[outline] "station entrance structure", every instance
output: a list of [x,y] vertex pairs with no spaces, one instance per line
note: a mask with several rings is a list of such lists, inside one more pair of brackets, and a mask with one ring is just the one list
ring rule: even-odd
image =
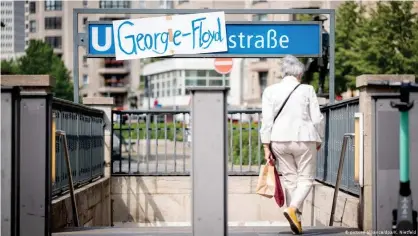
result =
[[[192,182],[192,234],[201,236],[222,235],[228,235],[228,226],[227,201],[228,193],[227,182],[228,178],[227,171],[227,137],[228,137],[226,120],[227,114],[227,87],[200,87],[198,88],[189,88],[192,95],[191,115],[192,119],[192,168],[191,172]],[[324,14],[329,15],[330,22],[329,67],[329,76],[330,102],[334,103],[335,91],[335,67],[334,63],[335,53],[335,10],[321,9],[199,9],[184,9],[180,10],[174,9],[74,9],[73,16],[73,33],[74,49],[73,60],[74,102],[79,103],[79,46],[87,49],[87,57],[96,58],[116,57],[110,52],[92,53],[90,29],[91,24],[102,25],[111,24],[111,22],[88,22],[88,32],[78,32],[78,17],[82,14],[129,14],[164,15],[187,14],[217,12],[221,11],[227,14]],[[318,51],[314,54],[295,53],[296,57],[321,57],[322,49],[322,43],[321,34],[322,26],[320,22],[236,22],[232,24],[245,24],[254,26],[266,24],[273,26],[277,24],[290,25],[319,25],[318,38]],[[221,57],[234,58],[268,58],[281,57],[285,54],[293,54],[288,52],[281,54],[266,53],[262,54],[256,53],[233,54],[223,53],[187,55],[175,55],[170,57],[181,57],[192,58],[196,57],[213,58]],[[47,212],[43,219],[46,230],[50,236],[49,223],[51,215]],[[20,222],[20,227],[24,227],[32,222]],[[105,42],[111,44],[108,49],[112,49],[112,42]],[[300,36],[305,36],[304,40],[311,40],[304,35]],[[87,232],[81,235],[88,235]],[[212,170],[209,174],[208,169]]]

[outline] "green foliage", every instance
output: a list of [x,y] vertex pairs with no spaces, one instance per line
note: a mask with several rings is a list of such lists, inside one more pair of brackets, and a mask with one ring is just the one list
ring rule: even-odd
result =
[[364,72],[379,74],[414,74],[418,75],[418,48],[416,36],[417,22],[417,15],[412,13],[413,2],[393,2],[386,3],[378,2],[376,10],[371,12],[371,19],[368,25],[368,41],[366,45],[370,48],[365,51],[362,58],[367,68],[362,68]]
[[2,75],[3,71],[10,74],[29,74],[31,75],[48,74],[55,78],[55,85],[52,90],[55,97],[73,101],[73,86],[70,80],[70,73],[60,58],[54,54],[53,49],[46,43],[40,40],[31,40],[24,56],[20,57],[17,61],[2,61]]
[[[258,128],[257,124],[252,124],[250,129],[250,124],[232,124],[232,133],[230,124],[228,124],[228,146],[230,147],[232,141],[232,149],[228,149],[228,155],[230,159],[231,152],[233,156],[233,165],[250,165],[258,165],[258,150],[260,150],[260,161],[263,161],[264,157],[264,152],[261,143],[258,142]],[[183,130],[183,126],[180,122],[176,124],[172,123],[151,123],[149,127],[149,139],[157,139],[174,141],[174,137],[176,137],[176,141],[180,142],[187,139]],[[121,127],[117,124],[114,125],[114,131],[116,136],[119,137],[121,132],[124,139],[127,140],[147,139],[146,127],[146,123],[134,123],[130,125],[128,124],[122,125],[122,131],[118,128]],[[186,131],[186,127],[184,127],[184,131]],[[232,140],[231,139],[231,133],[232,135]]]
[[337,91],[344,91],[346,87],[353,89],[355,86],[355,78],[362,74],[414,74],[418,77],[418,18],[417,14],[412,13],[413,2],[407,1],[378,2],[376,9],[367,9],[368,16],[366,16],[366,10],[356,3],[350,1],[343,4],[337,11],[336,28],[336,81]]
[[11,59],[9,60],[2,60],[1,63],[1,74],[5,75],[8,74],[18,74],[19,72],[19,68],[18,64],[15,60]]
[[[256,165],[261,164],[257,161],[259,161],[258,153],[260,150],[260,161],[264,161],[264,151],[262,147],[261,143],[259,143],[258,128],[257,124],[252,124],[251,126],[248,124],[233,124],[232,129],[232,150],[229,150],[228,156],[231,156],[232,151],[233,161],[233,165],[240,165],[242,162],[242,165]],[[231,138],[231,132],[229,132],[228,137],[228,143],[230,148]],[[230,125],[228,125],[228,131],[231,131]]]
[[[149,126],[149,131],[148,135],[149,139],[165,139],[173,141],[175,136],[177,141],[182,141],[184,137],[183,136],[183,127],[181,123],[156,123],[151,122]],[[130,140],[143,139],[147,139],[146,123],[132,123],[131,125],[127,124],[122,125],[122,131],[120,130],[119,125],[115,123],[114,128],[115,134],[118,138],[121,132],[123,138],[127,140],[132,139]]]
[[355,88],[355,78],[362,72],[357,70],[356,64],[361,57],[356,43],[357,39],[361,39],[364,38],[365,32],[364,26],[367,24],[365,16],[365,8],[360,6],[356,2],[348,1],[341,5],[337,12],[336,21],[336,32],[335,36],[336,40],[336,58],[335,62],[336,66],[335,81],[337,94],[338,94],[344,91],[348,88],[353,89]]

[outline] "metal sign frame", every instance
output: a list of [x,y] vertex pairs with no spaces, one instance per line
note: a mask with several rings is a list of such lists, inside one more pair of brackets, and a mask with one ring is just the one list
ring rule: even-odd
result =
[[[125,9],[121,8],[117,9],[86,8],[77,8],[73,10],[73,72],[74,94],[74,102],[79,103],[79,47],[88,47],[88,32],[79,32],[78,27],[79,22],[78,17],[81,14],[134,14],[153,15],[157,14],[161,15],[190,14],[214,12],[222,11],[226,14],[246,14],[250,15],[257,14],[275,14],[279,15],[286,14],[322,14],[329,15],[330,27],[329,38],[330,42],[329,47],[329,101],[332,105],[335,100],[335,9]],[[210,54],[203,56],[212,58],[217,57],[232,57],[232,55],[224,54]],[[265,24],[270,21],[249,21],[244,24]],[[246,57],[243,55],[239,55],[238,58],[244,58],[263,57],[253,55]],[[274,57],[268,54],[267,58],[272,58]],[[297,21],[297,24],[302,24],[302,21]],[[102,56],[94,58],[106,58]],[[176,55],[175,57],[180,57],[180,55]],[[289,22],[291,25],[293,22]],[[193,57],[197,57],[195,54]]]
[[[319,25],[318,31],[319,43],[319,50],[318,54],[306,54],[298,55],[298,57],[322,57],[322,26],[321,22],[317,21],[253,21],[227,21],[226,24],[231,25],[275,25],[279,24],[284,25]],[[271,55],[273,54],[239,54],[217,53],[205,53],[201,54],[177,54],[169,56],[163,56],[160,58],[278,58],[283,57],[283,54]],[[102,54],[104,55],[89,54],[89,45],[86,45],[87,57],[90,58],[102,58],[115,57],[115,54]],[[88,21],[86,24],[86,29],[89,30],[91,24],[97,25],[104,24],[112,24],[112,21]],[[88,44],[89,40],[89,35],[87,31],[85,38],[85,40]]]

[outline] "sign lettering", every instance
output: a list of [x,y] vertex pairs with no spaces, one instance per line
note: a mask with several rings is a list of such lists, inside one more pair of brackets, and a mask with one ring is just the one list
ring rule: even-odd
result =
[[[223,52],[227,51],[225,17],[223,12],[208,13],[183,15],[168,17],[158,17],[130,20],[123,20],[113,21],[113,34],[115,45],[116,60],[124,60],[142,58],[166,56],[176,54],[197,54],[204,53]],[[100,49],[96,43],[95,50]],[[101,47],[105,49],[107,44]]]
[[[196,16],[183,22],[181,26],[175,27],[175,16],[171,21],[162,16],[160,20],[161,24],[166,26],[148,30],[152,26],[157,25],[154,17],[148,19],[154,19],[153,23],[141,23],[143,28],[140,33],[136,28],[142,28],[132,20],[123,20],[116,29],[110,22],[88,23],[88,57],[114,57],[119,52],[123,57],[128,59],[174,55],[188,54],[197,57],[206,57],[210,56],[231,58],[236,57],[280,57],[287,54],[303,57],[320,57],[322,52],[321,25],[316,22],[261,22],[254,24],[227,22],[223,30],[223,18],[209,20],[206,16]],[[208,27],[208,22],[214,23]]]

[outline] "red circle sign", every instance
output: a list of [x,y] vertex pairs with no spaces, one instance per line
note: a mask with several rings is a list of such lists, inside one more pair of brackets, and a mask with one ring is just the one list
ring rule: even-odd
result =
[[233,62],[232,58],[216,58],[214,61],[214,66],[216,71],[221,74],[227,74],[231,72],[233,66]]

